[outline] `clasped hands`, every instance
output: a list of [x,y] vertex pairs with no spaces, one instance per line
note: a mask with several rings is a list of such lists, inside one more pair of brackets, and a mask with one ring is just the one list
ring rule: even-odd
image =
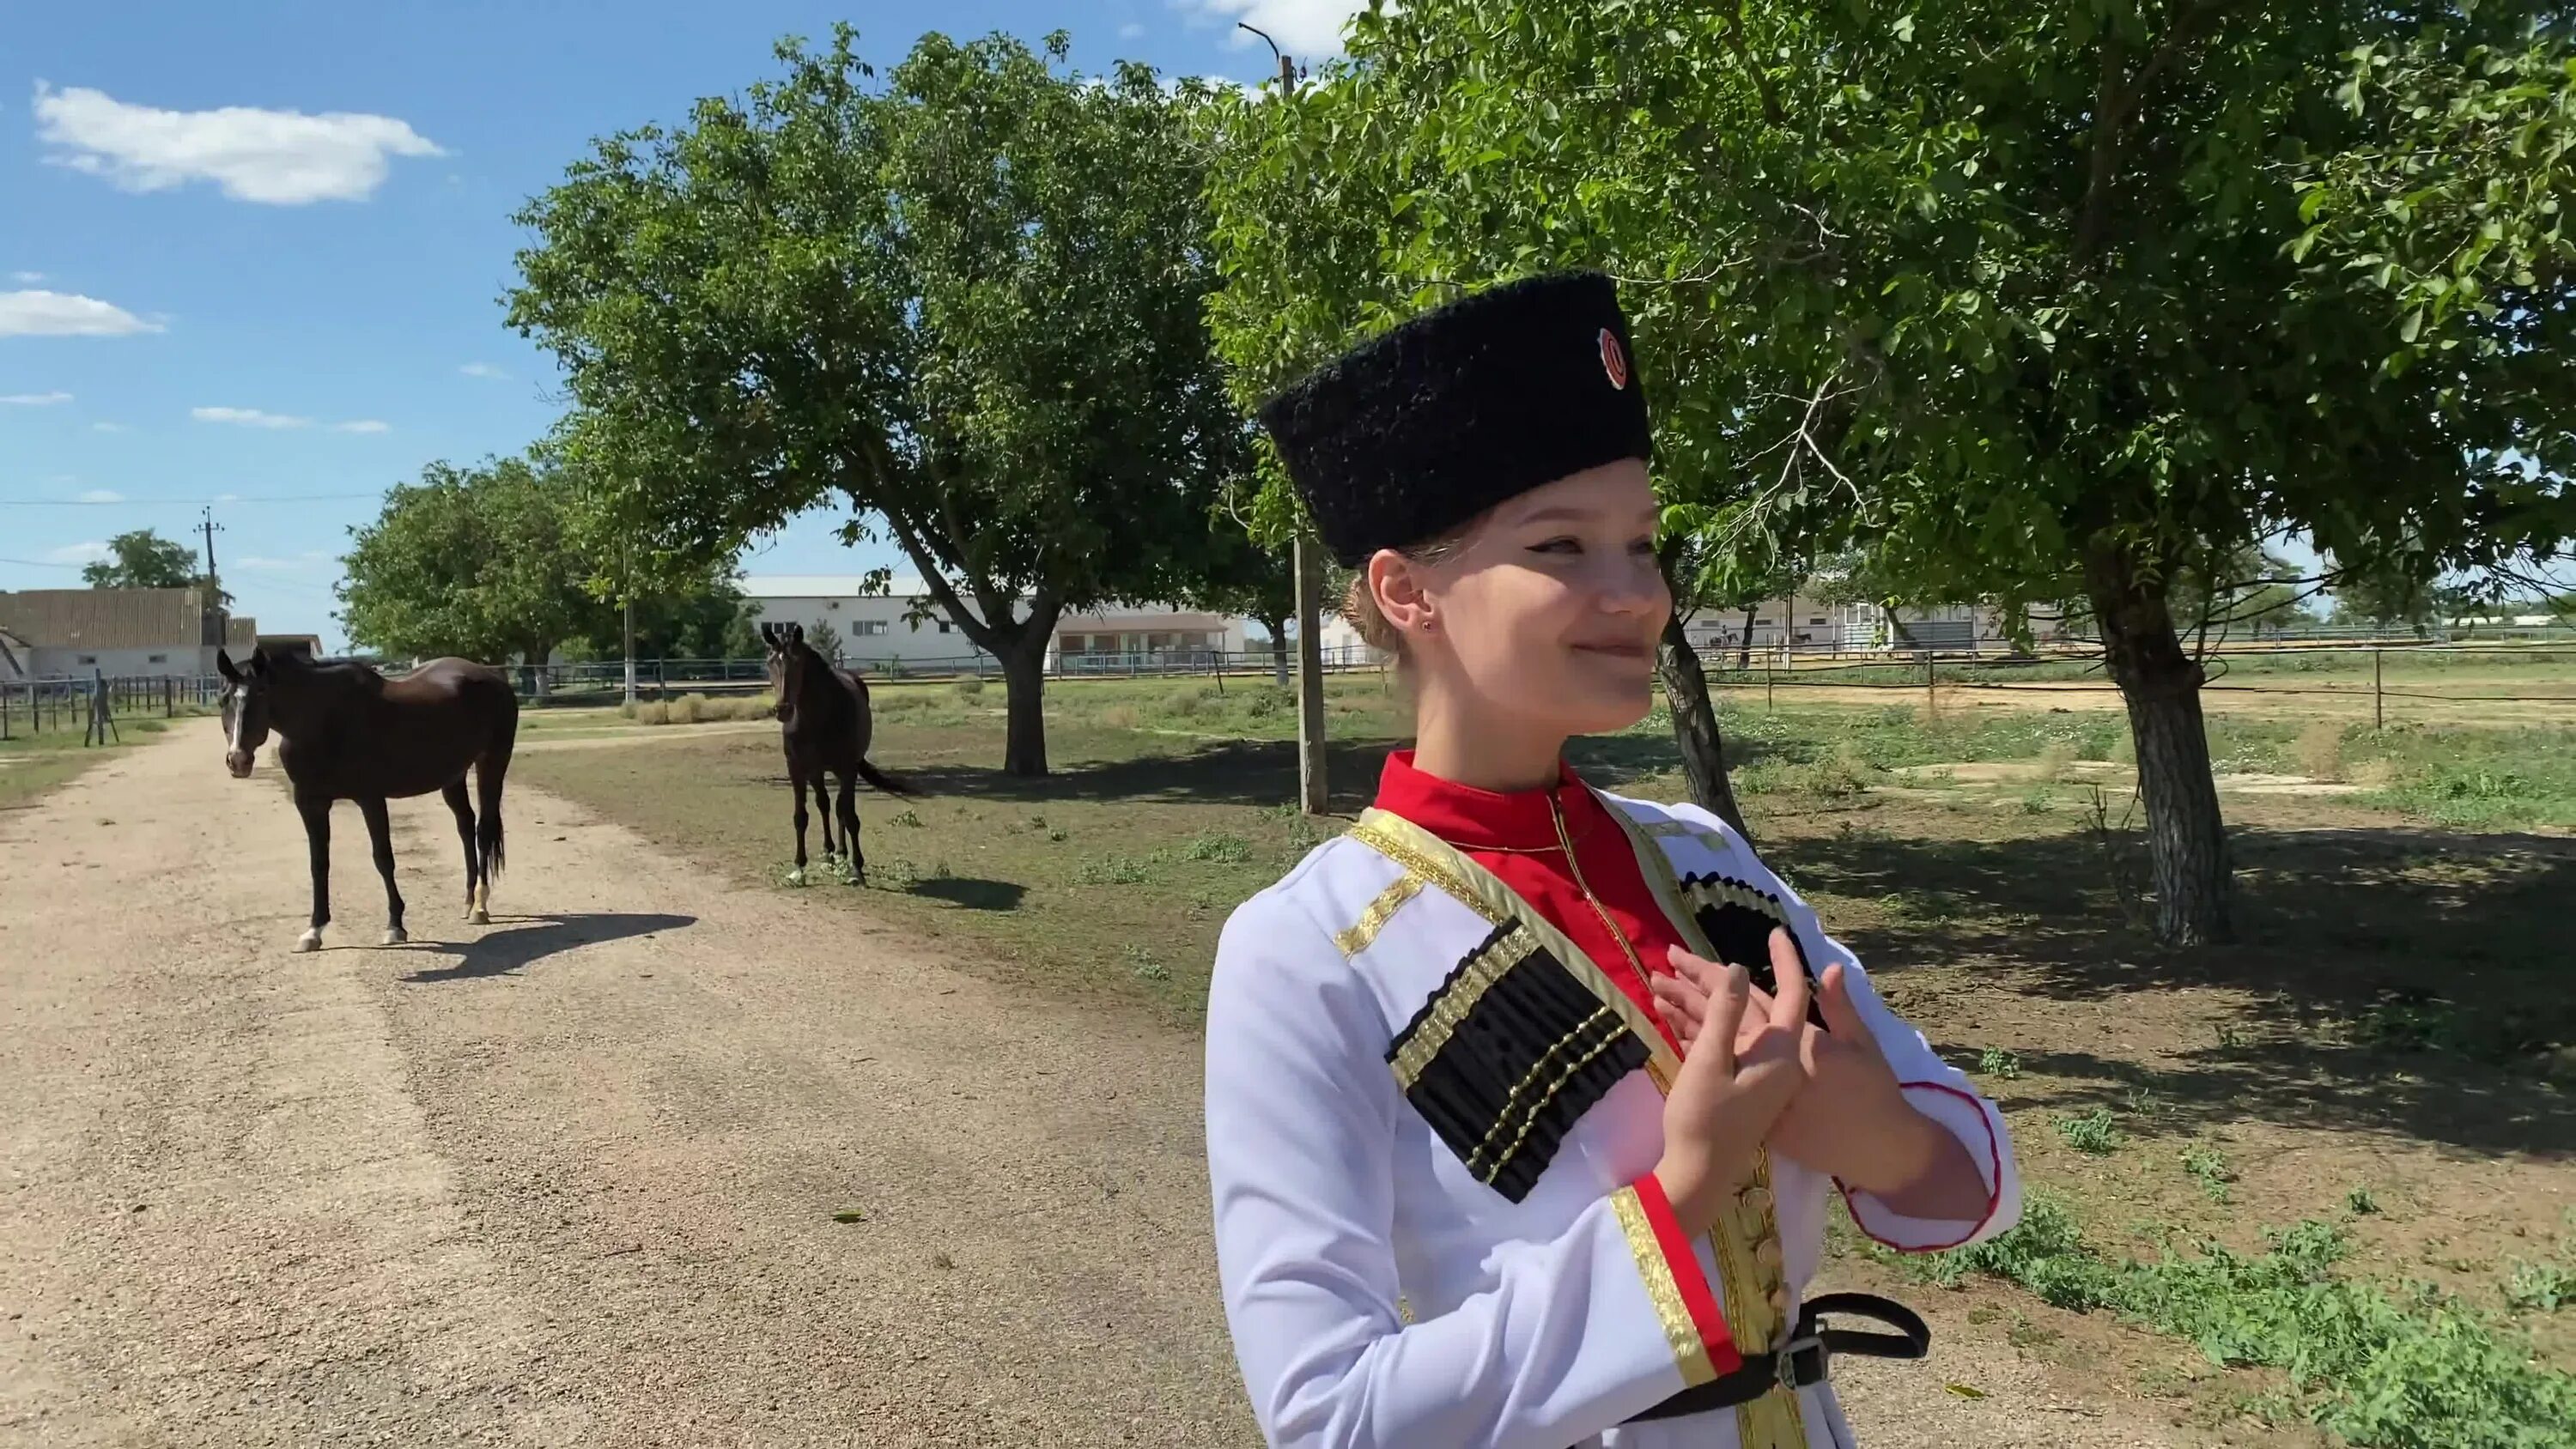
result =
[[1668,1093],[1665,1109],[1665,1155],[1656,1173],[1673,1207],[1690,1221],[1708,1222],[1747,1175],[1760,1144],[1861,1191],[1893,1196],[1915,1186],[1961,1152],[1954,1137],[1913,1110],[1874,1035],[1859,1016],[1841,963],[1828,964],[1812,992],[1827,1029],[1808,1022],[1811,986],[1787,931],[1774,929],[1768,942],[1777,994],[1755,987],[1742,964],[1718,965],[1676,947],[1668,955],[1676,974],[1648,978],[1656,1007],[1682,1048],[1683,1064]]

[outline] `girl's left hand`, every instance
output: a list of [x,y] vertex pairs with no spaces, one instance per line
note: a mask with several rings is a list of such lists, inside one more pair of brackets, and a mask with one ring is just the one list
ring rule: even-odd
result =
[[[1804,1079],[1768,1139],[1783,1154],[1861,1190],[1890,1191],[1915,1181],[1938,1146],[1936,1129],[1908,1103],[1875,1037],[1858,1014],[1842,964],[1828,964],[1815,992],[1826,1030],[1802,1022],[1799,1053]],[[1709,983],[1723,981],[1724,968],[1675,947],[1670,953],[1675,975],[1650,977],[1649,986],[1660,1012],[1686,1055],[1706,1019]],[[1785,930],[1773,930],[1769,943],[1775,982],[1804,969]],[[1738,1036],[1767,1028],[1778,1003],[1754,987],[1738,1027]]]

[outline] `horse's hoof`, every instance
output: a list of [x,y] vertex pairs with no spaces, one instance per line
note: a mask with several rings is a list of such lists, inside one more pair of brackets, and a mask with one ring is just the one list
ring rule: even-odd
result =
[[318,951],[322,944],[322,933],[319,927],[308,930],[299,937],[295,947],[296,952],[303,953]]
[[408,940],[407,932],[400,928],[386,930],[380,943],[385,946],[393,946],[407,944]]
[[785,879],[787,884],[791,886],[803,886],[806,882],[806,871],[802,868],[798,868],[788,873]]
[[480,925],[487,925],[491,923],[491,918],[487,910],[478,907],[469,913],[468,920],[471,924]]

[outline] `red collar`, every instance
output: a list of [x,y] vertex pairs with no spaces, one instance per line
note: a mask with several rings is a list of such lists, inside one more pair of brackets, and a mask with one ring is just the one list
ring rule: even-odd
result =
[[1564,813],[1569,833],[1578,841],[1588,836],[1603,810],[1597,798],[1570,767],[1561,763],[1558,783],[1552,788],[1510,792],[1494,792],[1452,782],[1422,771],[1414,764],[1415,752],[1408,749],[1390,753],[1384,766],[1376,804],[1461,849],[1527,851],[1558,849],[1560,842],[1551,801]]

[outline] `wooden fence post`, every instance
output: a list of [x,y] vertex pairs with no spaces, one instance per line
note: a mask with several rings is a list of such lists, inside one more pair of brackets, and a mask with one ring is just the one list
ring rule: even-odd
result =
[[2374,730],[2384,730],[2384,694],[2383,690],[2384,650],[2374,646],[2373,652],[2374,674]]

